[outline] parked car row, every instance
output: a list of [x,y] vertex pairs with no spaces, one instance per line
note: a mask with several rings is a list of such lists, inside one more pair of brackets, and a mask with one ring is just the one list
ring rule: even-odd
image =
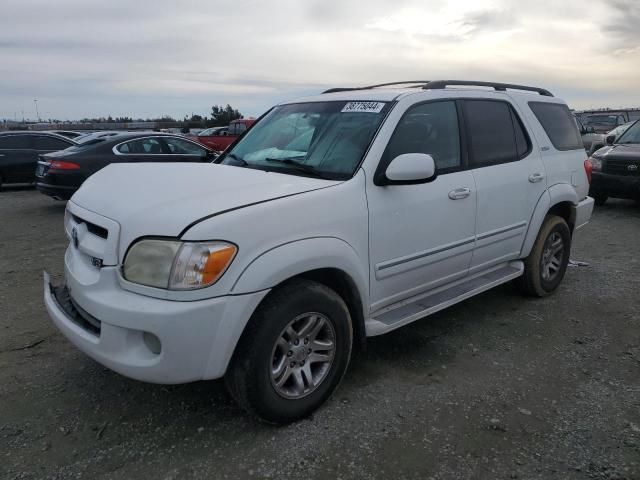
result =
[[216,151],[221,152],[225,150],[230,145],[249,128],[255,123],[256,119],[238,119],[230,122],[230,124],[226,127],[215,127],[204,130],[193,136],[191,138],[203,144]]
[[624,123],[604,133],[597,133],[593,126],[584,124],[582,120],[578,117],[575,118],[578,125],[586,152],[590,155],[607,144],[610,144],[632,125],[634,121]]
[[637,120],[621,134],[617,136],[613,135],[607,136],[607,146],[599,149],[589,157],[593,168],[593,178],[590,193],[598,205],[604,204],[609,197],[640,200],[640,120]]
[[197,162],[210,161],[217,157],[217,153],[205,146],[181,135],[152,132],[96,132],[71,139],[56,133],[27,131],[0,133],[0,186],[4,183],[35,183],[37,190],[56,199],[67,200],[89,176],[111,163],[170,162]]

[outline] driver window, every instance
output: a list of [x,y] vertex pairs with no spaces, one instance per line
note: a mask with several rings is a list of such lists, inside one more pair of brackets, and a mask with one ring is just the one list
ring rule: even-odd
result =
[[440,175],[459,169],[461,165],[460,144],[457,111],[455,103],[451,101],[441,101],[418,105],[409,109],[398,124],[385,153],[389,161],[399,155],[407,153],[422,153],[432,155]]

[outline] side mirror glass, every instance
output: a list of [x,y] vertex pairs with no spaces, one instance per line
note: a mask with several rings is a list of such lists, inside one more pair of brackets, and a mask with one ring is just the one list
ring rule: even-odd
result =
[[607,135],[605,139],[607,145],[613,145],[615,141],[616,137],[615,135]]
[[385,173],[386,179],[386,184],[412,184],[425,183],[435,178],[435,163],[431,155],[420,153],[407,153],[395,157],[388,166]]

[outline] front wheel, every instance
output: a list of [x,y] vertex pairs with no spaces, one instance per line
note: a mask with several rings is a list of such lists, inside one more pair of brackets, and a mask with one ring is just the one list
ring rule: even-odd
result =
[[564,277],[570,256],[571,238],[571,233],[565,220],[559,216],[548,215],[539,232],[531,252],[524,262],[525,266],[522,282],[523,290],[529,295],[541,297],[549,295],[555,291]]
[[252,317],[239,343],[226,376],[227,388],[240,406],[250,413],[269,423],[284,424],[306,417],[327,400],[336,388],[345,373],[351,354],[353,334],[351,319],[347,306],[340,296],[325,285],[302,279],[285,284],[273,291],[258,308]]

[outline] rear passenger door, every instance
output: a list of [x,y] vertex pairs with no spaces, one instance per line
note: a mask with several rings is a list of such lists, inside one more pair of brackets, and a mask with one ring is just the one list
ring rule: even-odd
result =
[[539,152],[532,148],[532,142],[519,115],[512,104],[505,100],[481,99],[463,100],[464,119],[466,128],[469,162],[469,167],[474,177],[477,193],[476,243],[470,267],[469,275],[504,262],[518,258],[531,216],[539,199],[546,188],[545,170]]

